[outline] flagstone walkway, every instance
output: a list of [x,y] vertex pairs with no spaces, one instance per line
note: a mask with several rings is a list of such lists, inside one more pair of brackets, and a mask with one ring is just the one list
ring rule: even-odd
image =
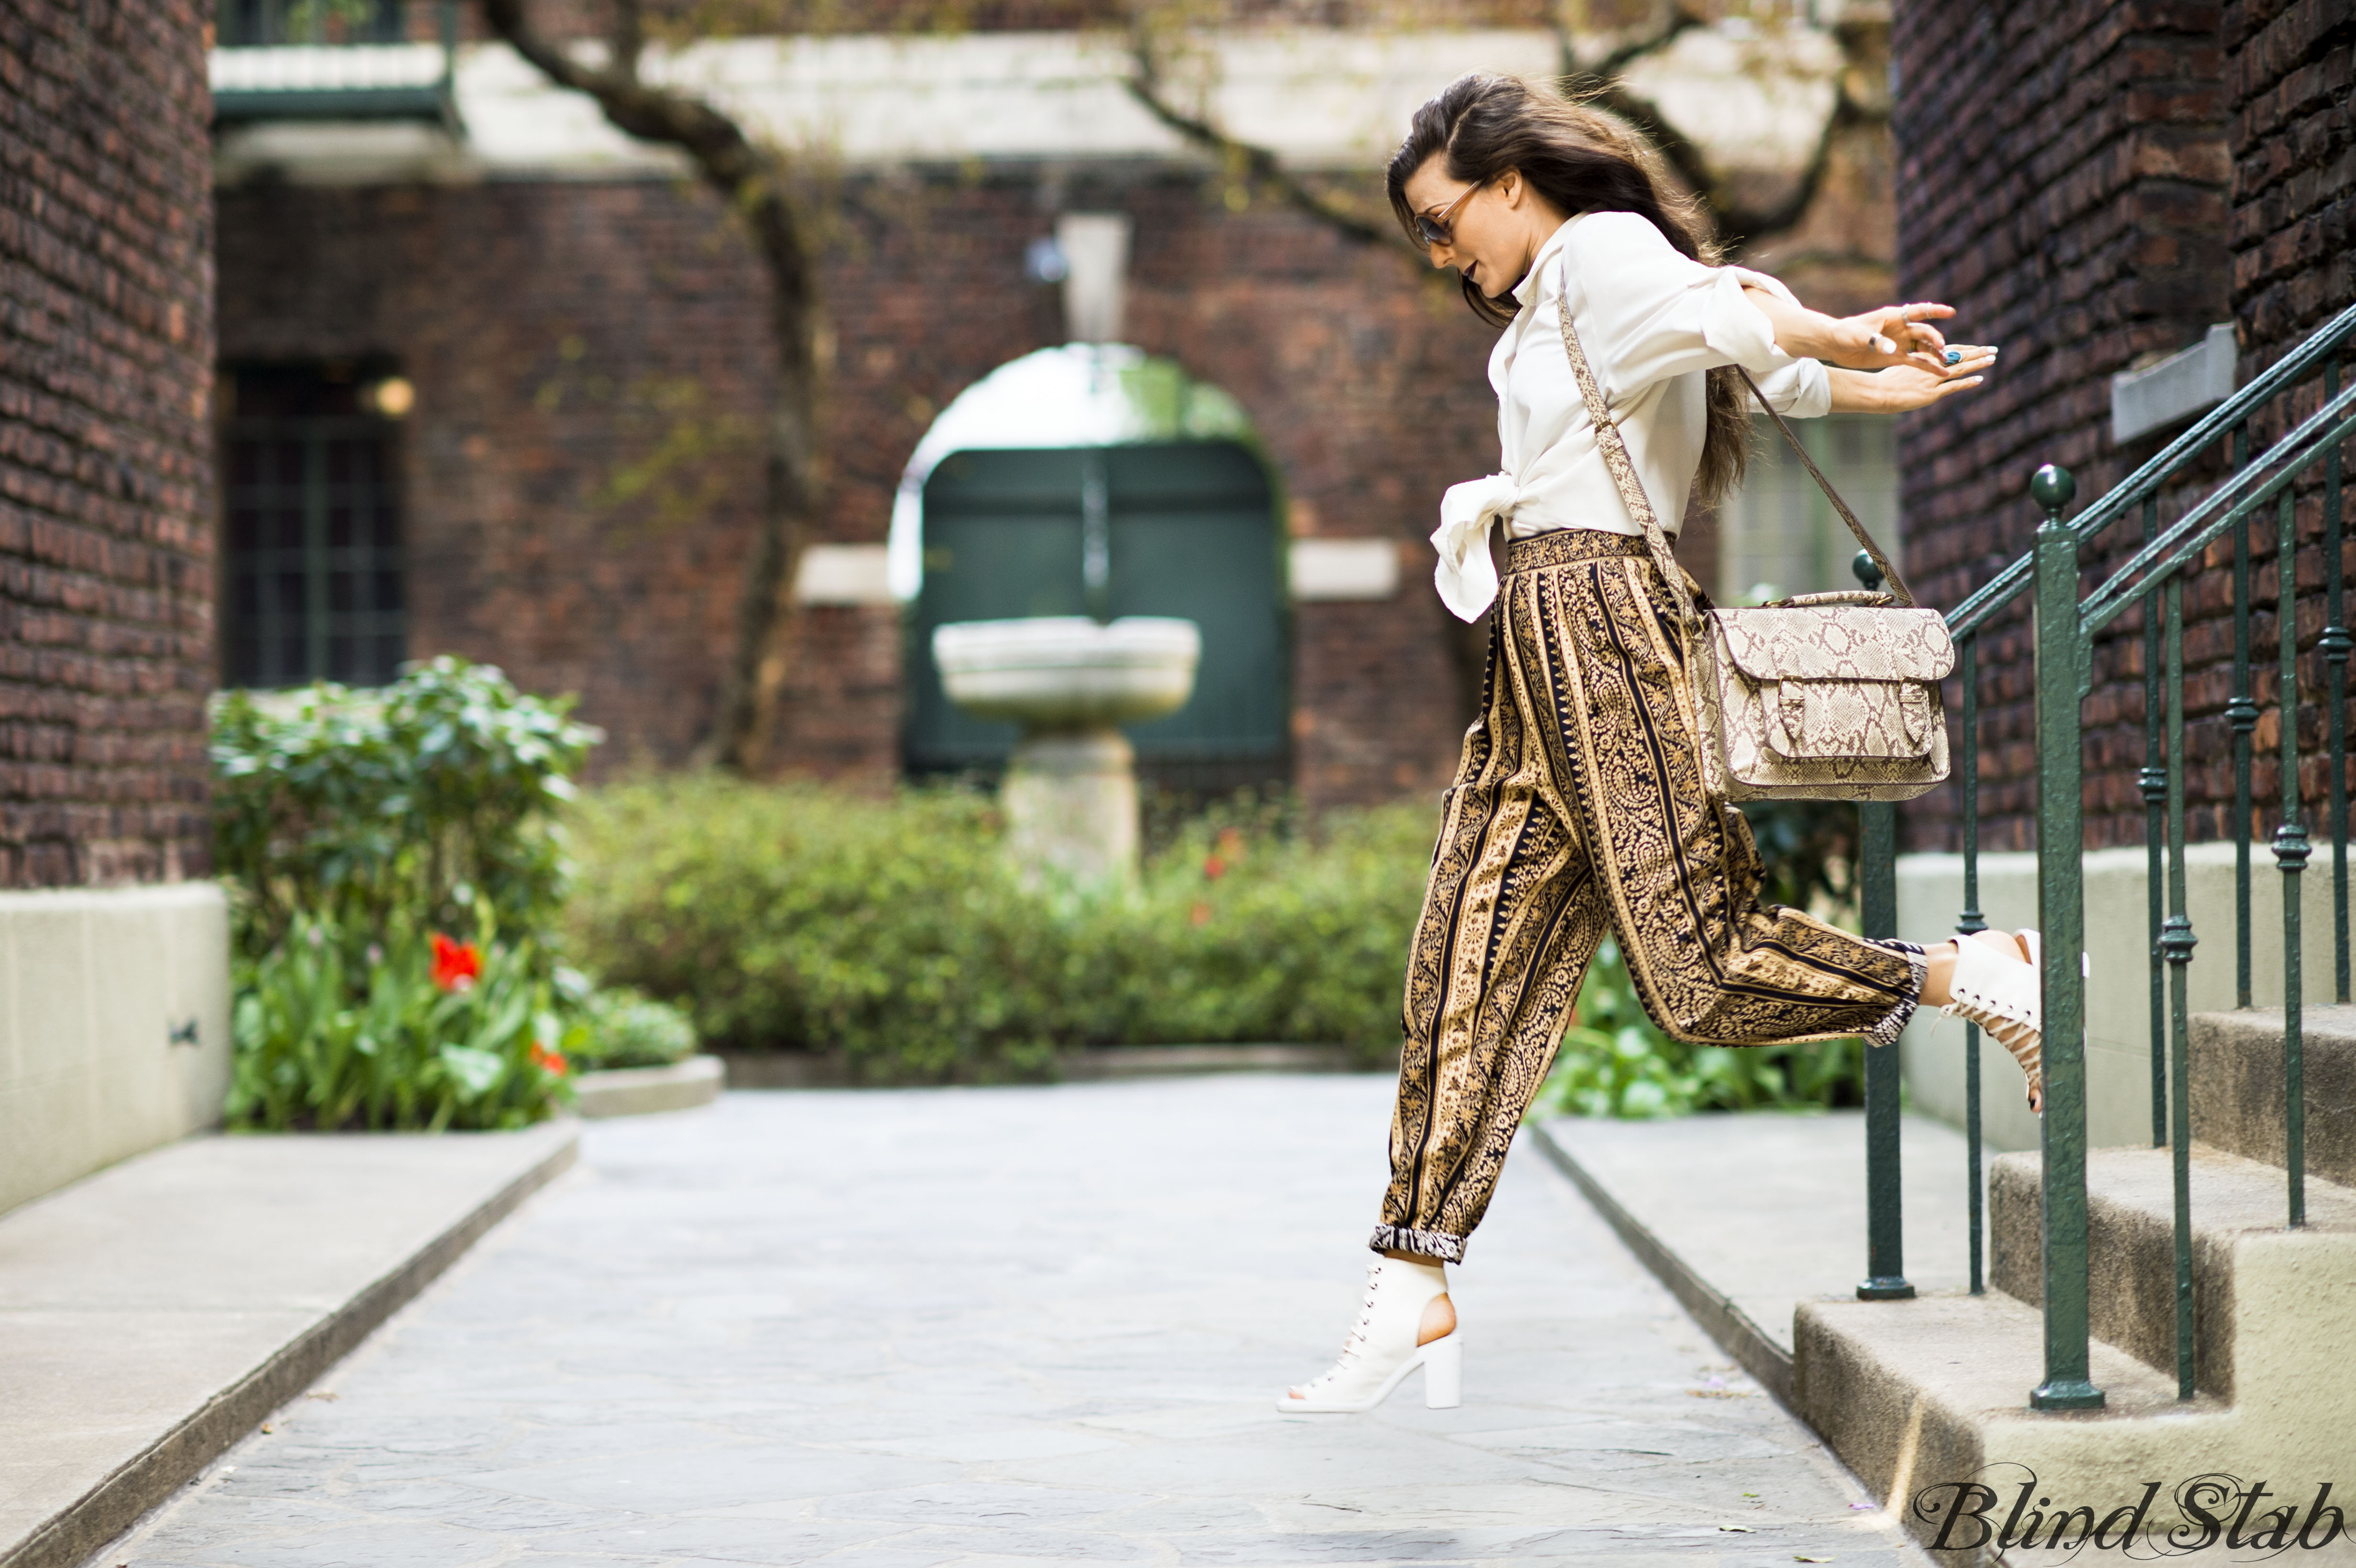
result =
[[1286,1421],[1269,1408],[1279,1387],[1323,1369],[1355,1311],[1382,1165],[1390,1085],[1378,1078],[1239,1076],[1043,1088],[730,1094],[712,1109],[590,1125],[579,1168],[531,1201],[372,1340],[97,1563],[143,1568],[652,1567],[673,1564],[974,1565],[1580,1563],[1601,1564],[1922,1563],[1812,1436],[1729,1364],[1562,1178],[1529,1150],[1518,1151],[1455,1290],[1469,1337],[1464,1407],[1428,1412],[1414,1380],[1374,1415]]

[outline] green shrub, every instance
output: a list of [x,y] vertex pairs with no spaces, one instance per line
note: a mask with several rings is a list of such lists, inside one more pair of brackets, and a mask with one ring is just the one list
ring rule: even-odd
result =
[[541,1119],[566,1095],[564,1051],[584,1042],[577,987],[562,989],[552,943],[568,873],[554,816],[597,733],[566,718],[568,705],[520,694],[497,668],[446,656],[414,667],[384,689],[359,692],[326,683],[286,694],[225,693],[214,706],[212,742],[217,864],[230,886],[234,918],[234,1079],[226,1114],[231,1126],[260,1129],[498,1128]]
[[564,1050],[580,1033],[559,1019],[552,991],[528,944],[479,947],[414,929],[354,951],[353,939],[328,922],[296,912],[281,942],[259,956],[233,957],[235,1061],[225,1116],[231,1128],[273,1131],[502,1129],[543,1120],[569,1093]]
[[415,667],[380,691],[355,691],[327,683],[275,697],[228,691],[215,703],[211,745],[216,866],[233,887],[240,950],[256,958],[277,945],[300,916],[318,916],[347,933],[382,933],[400,925],[471,931],[482,906],[504,931],[526,935],[552,930],[564,895],[565,864],[552,817],[598,733],[565,717],[571,704],[520,694],[496,667],[445,656]]
[[[862,1076],[883,1082],[1023,1076],[1044,1071],[1055,1049],[1088,1044],[1297,1041],[1347,1044],[1368,1066],[1391,1061],[1398,1046],[1403,965],[1428,873],[1434,818],[1422,805],[1332,815],[1310,832],[1278,809],[1215,811],[1177,827],[1147,859],[1136,887],[1117,894],[1025,891],[1002,864],[995,808],[974,794],[926,790],[873,801],[807,785],[755,786],[716,779],[667,778],[589,792],[571,814],[584,875],[570,911],[572,948],[607,977],[678,1003],[705,1039],[734,1049],[790,1048],[843,1054]],[[1734,1051],[1667,1041],[1643,1015],[1617,952],[1607,943],[1590,971],[1557,1067],[1537,1104],[1542,1112],[1654,1116],[1689,1110],[1854,1102],[1859,1048],[1853,1042]]]
[[693,1054],[699,1042],[693,1026],[680,1009],[626,987],[593,991],[584,1000],[579,1042],[568,1052],[574,1066],[581,1071],[670,1065]]
[[1429,855],[1430,825],[1416,808],[1336,817],[1313,841],[1237,818],[1202,821],[1150,859],[1135,890],[1105,895],[1024,891],[1002,864],[996,811],[988,799],[958,791],[918,791],[875,802],[809,786],[752,786],[712,778],[669,778],[593,791],[572,814],[583,876],[571,909],[570,940],[585,963],[610,979],[680,1003],[704,1039],[737,1049],[783,1047],[841,1053],[866,1077],[893,1080],[1022,1076],[1044,1071],[1056,1047],[1097,1043],[1309,1040],[1353,1045],[1373,1061],[1397,1045],[1399,978]]
[[1806,1044],[1737,1048],[1687,1046],[1663,1034],[1644,1014],[1615,942],[1606,937],[1588,972],[1555,1063],[1532,1104],[1532,1115],[1566,1115],[1644,1118],[1683,1115],[1693,1111],[1809,1107],[1857,1104],[1861,1102],[1863,1043],[1854,1038]]

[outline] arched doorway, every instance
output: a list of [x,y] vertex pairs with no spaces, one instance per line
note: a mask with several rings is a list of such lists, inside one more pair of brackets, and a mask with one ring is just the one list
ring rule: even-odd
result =
[[1187,377],[1178,366],[1120,345],[1075,345],[1038,351],[1000,368],[956,399],[920,443],[902,487],[892,532],[894,590],[909,602],[905,764],[913,775],[996,770],[1017,739],[1013,726],[974,720],[948,703],[930,652],[933,629],[948,622],[1041,615],[1172,615],[1196,622],[1205,645],[1193,699],[1176,714],[1130,730],[1143,778],[1165,789],[1213,793],[1289,779],[1290,659],[1280,500],[1246,416],[1230,397]]

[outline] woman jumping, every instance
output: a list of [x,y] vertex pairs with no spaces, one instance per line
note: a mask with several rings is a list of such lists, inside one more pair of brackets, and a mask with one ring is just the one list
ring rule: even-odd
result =
[[[1408,962],[1401,1072],[1390,1136],[1391,1164],[1362,1312],[1335,1366],[1276,1402],[1288,1414],[1365,1411],[1421,1365],[1430,1406],[1458,1403],[1462,1358],[1444,1274],[1483,1217],[1515,1134],[1560,1043],[1584,970],[1604,934],[1614,936],[1648,1015],[1669,1035],[1697,1045],[1751,1046],[1858,1036],[1886,1048],[1922,1003],[1978,1022],[2022,1063],[2033,1108],[2041,1103],[2036,933],[1991,932],[1929,946],[1868,939],[1761,899],[1762,864],[1742,816],[1707,792],[1679,611],[1608,467],[1558,325],[1567,307],[1645,497],[1674,538],[1690,493],[1708,507],[1734,488],[1745,464],[1751,407],[1738,366],[1784,415],[1905,411],[1979,384],[1997,349],[1947,345],[1933,322],[1954,315],[1945,304],[1898,305],[1840,320],[1807,309],[1771,276],[1722,265],[1689,204],[1654,177],[1647,153],[1609,118],[1508,77],[1464,77],[1421,108],[1387,176],[1396,215],[1436,267],[1454,267],[1474,313],[1504,328],[1488,365],[1500,406],[1502,473],[1451,489],[1443,502],[1437,585],[1450,610],[1469,622],[1494,605],[1483,697],[1448,793],[1429,887]],[[1503,581],[1491,562],[1489,534],[1501,526],[1508,539]]]

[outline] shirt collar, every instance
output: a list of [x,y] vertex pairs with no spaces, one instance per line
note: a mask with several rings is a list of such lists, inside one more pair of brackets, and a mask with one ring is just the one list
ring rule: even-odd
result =
[[1542,243],[1524,278],[1512,291],[1518,305],[1526,308],[1538,294],[1541,273],[1566,245],[1568,230],[1582,213],[1567,219]]

